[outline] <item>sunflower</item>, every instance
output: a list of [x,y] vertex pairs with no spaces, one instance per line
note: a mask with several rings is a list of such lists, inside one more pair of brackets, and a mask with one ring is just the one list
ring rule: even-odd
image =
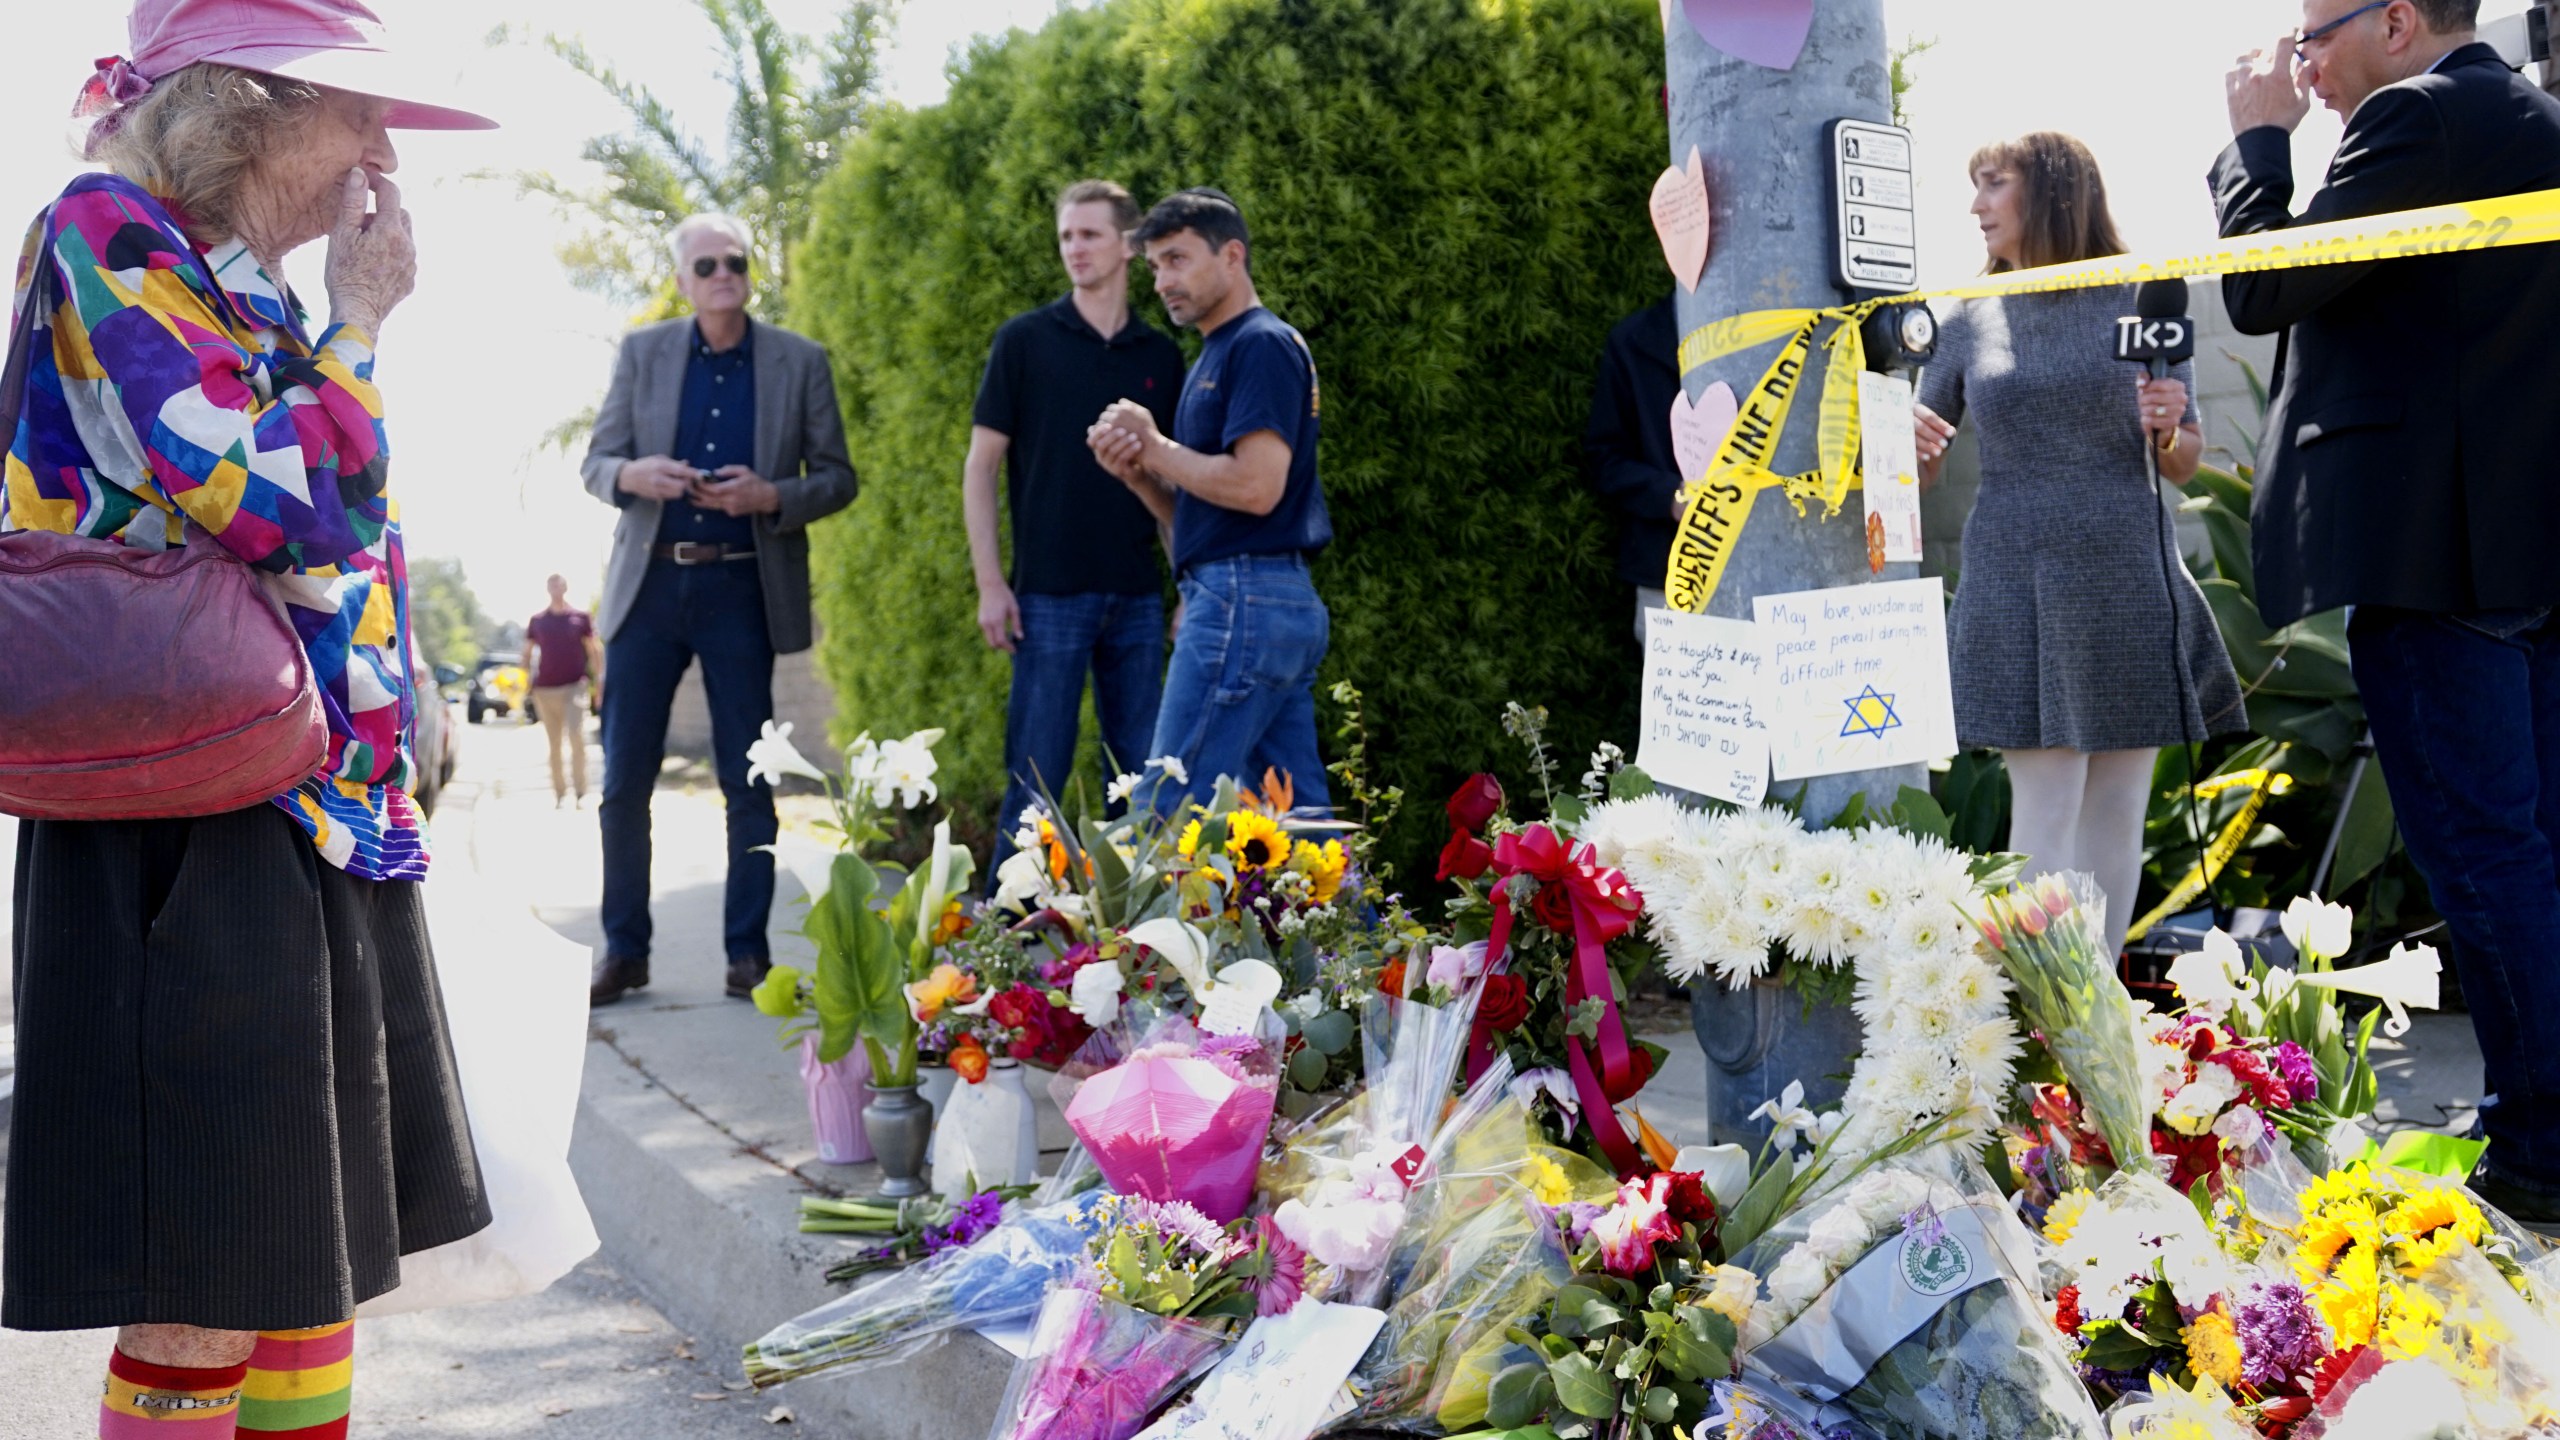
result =
[[2232,1318],[2220,1310],[2208,1310],[2200,1314],[2186,1329],[2183,1337],[2190,1366],[2196,1374],[2209,1377],[2225,1387],[2235,1387],[2241,1382],[2243,1357]]
[[1289,855],[1291,842],[1277,822],[1254,810],[1237,810],[1228,817],[1227,853],[1242,868],[1266,869],[1285,864]]
[[1339,841],[1328,841],[1320,846],[1312,842],[1300,841],[1294,845],[1288,868],[1307,876],[1311,882],[1314,901],[1319,904],[1330,904],[1340,891],[1347,869],[1348,859]]
[[1178,841],[1178,852],[1184,860],[1194,859],[1200,843],[1202,826],[1200,819],[1194,818],[1183,828]]
[[2424,1293],[2416,1289],[2394,1286],[2391,1302],[2378,1328],[2378,1340],[2387,1359],[2413,1359],[2425,1355],[2441,1341],[2445,1316],[2443,1310]]
[[2085,1189],[2074,1189],[2059,1196],[2048,1210],[2043,1227],[2043,1234],[2048,1241],[2057,1246],[2067,1244],[2094,1198],[2093,1192]]
[[2456,1242],[2481,1243],[2486,1237],[2486,1218],[2466,1197],[2451,1189],[2420,1188],[2412,1192],[2381,1218],[2382,1229],[2390,1235],[2410,1237],[2403,1245],[2402,1265],[2413,1273],[2419,1273],[2451,1250]]
[[2316,1285],[2326,1277],[2338,1255],[2357,1239],[2351,1218],[2370,1218],[2355,1212],[2342,1213],[2331,1211],[2313,1215],[2306,1223],[2294,1260],[2295,1275],[2306,1285]]
[[2326,1284],[2320,1286],[2313,1299],[2336,1341],[2336,1348],[2342,1351],[2371,1342],[2378,1321],[2380,1301],[2378,1265],[2375,1250],[2362,1244],[2349,1248]]

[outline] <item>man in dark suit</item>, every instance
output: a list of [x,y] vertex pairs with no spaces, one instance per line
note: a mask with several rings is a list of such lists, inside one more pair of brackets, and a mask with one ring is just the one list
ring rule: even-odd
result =
[[650,807],[675,692],[686,669],[699,658],[712,726],[714,768],[725,800],[729,860],[723,913],[727,994],[744,999],[770,966],[766,929],[774,887],[775,808],[770,788],[748,782],[746,750],[771,716],[774,656],[808,649],[813,639],[806,526],[849,505],[857,491],[829,359],[814,341],[747,317],[752,243],[744,225],[730,216],[689,217],[674,232],[678,288],[695,314],[640,329],[624,339],[582,471],[587,489],[620,511],[599,620],[614,699],[603,720],[603,951],[591,980],[591,1004],[608,1004],[650,981]]
[[1635,591],[1635,632],[1639,647],[1645,643],[1644,610],[1664,607],[1668,559],[1676,530],[1682,481],[1672,441],[1669,412],[1682,387],[1677,362],[1678,337],[1673,298],[1669,296],[1623,319],[1609,332],[1581,450],[1586,483],[1611,511],[1615,527],[1615,574]]
[[[2285,333],[2254,502],[2257,604],[2270,626],[2348,604],[2355,673],[2406,842],[2452,932],[2458,969],[2487,1063],[2489,1150],[2477,1180],[2484,1195],[2529,1223],[2560,1223],[2560,695],[2560,404],[2560,259],[2545,246],[2227,276],[2225,301],[2244,333]],[[2302,34],[2244,58],[2228,80],[2235,140],[2211,172],[2224,236],[2560,187],[2560,106],[2474,39],[2478,0],[2305,0]],[[2321,191],[2293,217],[2289,137],[2315,95],[2348,120]]]

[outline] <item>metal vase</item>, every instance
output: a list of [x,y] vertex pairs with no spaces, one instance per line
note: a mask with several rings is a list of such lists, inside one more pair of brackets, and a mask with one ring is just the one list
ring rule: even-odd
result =
[[1790,1082],[1803,1082],[1806,1105],[1818,1112],[1836,1107],[1845,1088],[1846,1077],[1865,1037],[1855,1011],[1844,1005],[1814,1003],[1773,977],[1763,977],[1738,992],[1708,979],[1692,988],[1693,1026],[1708,1063],[1707,1110],[1712,1141],[1757,1146],[1768,1136],[1768,1122],[1748,1118],[1765,1100],[1780,1096]]
[[926,1148],[931,1135],[934,1111],[913,1086],[873,1086],[871,1101],[862,1110],[864,1126],[883,1178],[878,1193],[882,1198],[899,1199],[925,1195],[929,1188],[924,1180]]
[[803,1035],[801,1069],[820,1161],[831,1164],[861,1164],[873,1160],[873,1150],[864,1129],[863,1113],[870,1095],[868,1058],[865,1048],[858,1044],[837,1062],[829,1063],[819,1060],[817,1034]]

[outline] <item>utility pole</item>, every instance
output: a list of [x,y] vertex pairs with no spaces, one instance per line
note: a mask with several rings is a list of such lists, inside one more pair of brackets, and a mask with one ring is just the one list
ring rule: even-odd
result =
[[[1833,307],[1847,299],[1834,281],[1828,122],[1839,118],[1891,122],[1890,78],[1881,0],[1811,0],[1811,33],[1792,69],[1770,69],[1710,47],[1674,1],[1666,6],[1671,164],[1683,164],[1693,144],[1702,156],[1710,200],[1711,245],[1699,288],[1676,298],[1682,334],[1731,315],[1770,309]],[[1707,979],[1693,988],[1693,1023],[1708,1060],[1708,1112],[1715,1141],[1756,1141],[1767,1128],[1746,1119],[1750,1110],[1800,1079],[1817,1109],[1837,1103],[1849,1059],[1862,1042],[1860,1027],[1847,1007],[1806,1007],[1794,993],[1766,982],[1735,992]],[[1825,522],[1816,503],[1800,518],[1780,488],[1761,490],[1707,613],[1749,619],[1754,596],[1917,576],[1919,566],[1902,562],[1871,572],[1858,497]],[[1857,793],[1887,808],[1904,785],[1927,787],[1926,768],[1914,765],[1816,778],[1804,784],[1808,823],[1823,824]],[[1814,469],[1825,354],[1817,347],[1795,399],[1787,433],[1770,466],[1783,475]],[[1777,343],[1725,357],[1685,378],[1692,403],[1717,380],[1746,397],[1776,355]],[[1867,417],[1870,424],[1911,424],[1900,415]]]

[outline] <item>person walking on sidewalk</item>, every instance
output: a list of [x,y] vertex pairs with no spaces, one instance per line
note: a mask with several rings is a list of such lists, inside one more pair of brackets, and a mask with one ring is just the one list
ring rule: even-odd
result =
[[[2492,1097],[2480,1109],[2490,1146],[2471,1182],[2481,1195],[2522,1222],[2560,1230],[2560,723],[2549,701],[2560,685],[2560,497],[2548,475],[2560,442],[2560,411],[2540,399],[2560,384],[2560,269],[2534,246],[2226,276],[2223,295],[2238,330],[2282,334],[2253,507],[2257,605],[2270,627],[2348,604],[2353,671],[2404,840],[2450,930]],[[2227,79],[2233,139],[2210,171],[2223,234],[2230,237],[2560,187],[2560,105],[2476,39],[2477,0],[2304,0],[2302,33],[2243,57]],[[2315,94],[2347,122],[2323,186],[2294,217],[2291,139]]]
[[[576,803],[582,808],[587,794],[587,754],[579,696],[580,685],[601,683],[601,653],[590,615],[568,604],[566,579],[557,573],[547,578],[548,604],[526,623],[526,641],[531,703],[545,730],[555,808],[569,803],[573,776]],[[564,771],[563,746],[568,751],[568,765]]]
[[[29,232],[15,305],[30,329],[0,505],[0,529],[60,532],[147,550],[216,544],[255,568],[308,650],[328,733],[322,770],[269,804],[196,818],[29,821],[20,828],[14,887],[16,1064],[9,1143],[0,1323],[22,1331],[119,1327],[103,1390],[98,1436],[346,1433],[356,1305],[401,1284],[400,1258],[480,1232],[491,1219],[458,1081],[419,892],[430,861],[413,802],[415,712],[401,530],[388,492],[389,432],[372,375],[386,320],[414,286],[416,258],[389,128],[490,128],[482,117],[396,98],[440,88],[404,71],[373,13],[353,0],[139,0],[128,19],[133,56],[102,61],[83,94],[89,157],[107,168],[75,178]],[[314,331],[286,281],[286,254],[325,236],[328,324]],[[152,665],[158,655],[105,653],[96,666]],[[185,714],[136,720],[183,732]]]
[[[1084,438],[1092,419],[1119,396],[1134,396],[1160,426],[1172,424],[1185,364],[1177,345],[1131,312],[1128,300],[1131,244],[1141,213],[1125,187],[1089,179],[1067,187],[1055,208],[1059,252],[1072,287],[1064,298],[1010,319],[996,334],[973,411],[972,437],[963,477],[964,512],[979,595],[977,624],[989,645],[1013,657],[1005,740],[1008,781],[994,860],[999,867],[1011,850],[1014,821],[1042,790],[1063,792],[1074,760],[1088,672],[1108,767],[1134,771],[1146,762],[1162,696],[1165,634],[1158,524],[1147,506],[1098,465]],[[1010,578],[1002,565],[997,526],[997,469],[1005,468],[1014,554]]]
[[650,810],[675,692],[697,657],[711,720],[714,769],[725,800],[728,860],[723,923],[728,995],[744,999],[770,967],[767,926],[775,885],[771,845],[779,830],[770,788],[749,783],[746,750],[771,716],[774,657],[807,649],[813,643],[807,526],[850,505],[857,489],[828,356],[815,341],[748,317],[752,240],[745,224],[731,216],[708,214],[686,218],[671,235],[679,290],[695,314],[642,328],[624,338],[581,472],[588,491],[619,510],[600,623],[614,696],[601,727],[606,769],[600,805],[605,946],[591,977],[591,1003],[605,1005],[650,982]]
[[1306,808],[1330,809],[1329,789],[1318,745],[1312,687],[1329,642],[1329,615],[1312,582],[1308,564],[1333,538],[1317,468],[1319,387],[1312,355],[1300,334],[1260,305],[1250,270],[1248,229],[1235,201],[1215,188],[1184,190],[1156,204],[1134,234],[1153,270],[1155,289],[1176,324],[1198,326],[1205,343],[1186,379],[1172,434],[1165,433],[1148,407],[1126,396],[1106,409],[1087,434],[1097,459],[1170,527],[1183,610],[1150,756],[1150,798],[1161,814],[1212,793],[1221,775],[1256,780],[1276,771]]

